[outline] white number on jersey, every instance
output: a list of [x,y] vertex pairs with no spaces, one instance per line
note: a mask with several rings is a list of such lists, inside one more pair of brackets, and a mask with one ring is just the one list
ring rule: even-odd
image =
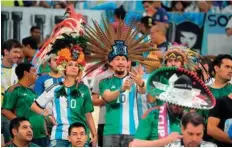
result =
[[117,100],[117,103],[125,103],[126,101],[126,95],[122,93],[122,95],[121,93]]
[[71,107],[72,109],[76,108],[76,101],[77,100],[73,99],[71,101]]

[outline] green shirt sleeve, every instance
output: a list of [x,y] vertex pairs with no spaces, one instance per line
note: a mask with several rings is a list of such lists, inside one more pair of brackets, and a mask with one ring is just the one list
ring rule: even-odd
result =
[[3,104],[2,103],[2,108],[9,110],[13,110],[16,106],[17,100],[18,96],[17,98],[17,92],[19,91],[15,91],[9,92],[7,91],[4,97]]
[[141,120],[140,120],[138,128],[135,135],[135,139],[147,140],[150,136],[151,124],[150,118],[149,115],[147,117]]
[[85,90],[86,90],[84,95],[85,95],[84,109],[84,113],[93,112],[94,110],[91,98],[90,91],[86,85],[85,88],[86,86]]
[[153,112],[150,112],[144,119],[140,120],[138,128],[135,135],[135,139],[146,140],[152,140],[157,138],[158,136],[158,122],[155,121],[155,114],[154,116]]
[[105,90],[110,89],[108,84],[107,86],[106,84],[106,80],[101,80],[103,81],[100,81],[99,85],[100,95],[102,96],[105,91]]
[[[110,79],[105,79],[101,81],[100,81],[99,85],[100,95],[103,96],[103,94],[106,90],[115,91],[118,89],[116,88],[112,89],[109,87],[113,86],[109,84],[112,84],[108,81],[106,81]],[[114,105],[119,103],[117,103],[118,101],[118,97],[112,101],[108,102],[109,101],[106,101],[108,105]],[[104,99],[102,96],[103,100],[104,100]]]

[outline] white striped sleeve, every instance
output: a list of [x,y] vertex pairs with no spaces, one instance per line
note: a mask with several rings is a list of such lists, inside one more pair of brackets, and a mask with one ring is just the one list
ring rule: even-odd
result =
[[55,87],[49,90],[50,91],[45,90],[35,101],[37,104],[38,105],[43,108],[45,108],[50,101],[51,103],[54,97],[54,95]]

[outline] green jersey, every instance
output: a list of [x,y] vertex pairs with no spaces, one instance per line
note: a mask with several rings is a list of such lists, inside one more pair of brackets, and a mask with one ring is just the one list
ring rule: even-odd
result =
[[48,73],[51,71],[49,64],[46,62],[45,64],[41,64],[39,68],[39,73],[38,71],[39,74]]
[[221,98],[225,96],[228,96],[231,92],[232,94],[232,84],[228,83],[227,85],[221,88],[215,88],[209,87],[210,90],[216,99]]
[[[159,109],[155,109],[151,111],[150,111],[146,117],[144,119],[140,120],[138,128],[136,132],[135,139],[148,140],[155,140],[159,139],[158,129],[159,119]],[[168,112],[167,115],[168,113],[169,122],[170,126],[169,133],[173,132],[177,132],[181,134],[181,126],[180,119],[177,118],[172,115]]]
[[16,84],[14,85],[8,89],[4,97],[4,102],[3,100],[2,108],[9,110],[13,112],[15,111],[16,116],[23,117],[21,116],[28,118],[32,126],[33,130],[33,138],[41,138],[46,137],[45,125],[45,121],[43,116],[35,113],[36,112],[31,111],[30,108],[36,97],[37,99],[37,96],[35,92],[32,89],[28,88],[25,87],[18,84]]
[[[107,103],[106,106],[105,123],[103,136],[104,135],[121,134],[134,135],[136,131],[136,129],[138,125],[138,108],[136,98],[136,86],[133,84],[129,91],[127,90],[119,95],[116,99],[111,102]],[[99,84],[100,93],[101,97],[106,90],[115,91],[120,89],[123,83],[128,77],[122,78],[120,78],[113,76],[102,80]]]

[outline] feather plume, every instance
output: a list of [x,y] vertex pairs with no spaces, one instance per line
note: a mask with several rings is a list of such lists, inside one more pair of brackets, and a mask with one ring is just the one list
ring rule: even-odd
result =
[[[47,59],[46,57],[50,55],[48,54],[55,53],[60,49],[54,48],[52,47],[58,43],[58,41],[56,40],[63,39],[71,43],[73,42],[76,43],[80,43],[81,48],[87,46],[81,43],[84,42],[86,42],[86,38],[79,37],[84,35],[84,28],[83,23],[84,25],[85,21],[83,18],[82,14],[80,14],[76,13],[74,8],[73,5],[69,5],[71,6],[68,6],[66,12],[68,15],[68,17],[60,23],[55,26],[50,37],[45,43],[39,51],[35,56],[33,63],[34,64],[35,64],[37,68]],[[60,46],[55,46],[58,47]]]
[[91,54],[87,59],[99,59],[99,62],[98,62],[86,70],[87,73],[89,73],[102,65],[106,64],[108,61],[108,56],[112,49],[112,47],[115,43],[116,40],[120,40],[125,41],[125,44],[128,48],[128,59],[131,61],[136,61],[140,62],[145,65],[151,66],[153,62],[154,63],[159,63],[160,61],[154,58],[145,58],[143,55],[144,52],[156,51],[158,49],[150,47],[148,43],[142,42],[146,35],[141,36],[137,40],[136,38],[140,32],[140,30],[135,28],[135,21],[131,21],[128,26],[122,21],[120,20],[116,29],[115,30],[109,22],[107,18],[102,18],[103,24],[104,29],[101,28],[99,24],[95,21],[93,19],[94,28],[90,27],[92,26],[87,26],[86,33],[87,38],[89,42],[88,41],[88,46],[90,50]]

